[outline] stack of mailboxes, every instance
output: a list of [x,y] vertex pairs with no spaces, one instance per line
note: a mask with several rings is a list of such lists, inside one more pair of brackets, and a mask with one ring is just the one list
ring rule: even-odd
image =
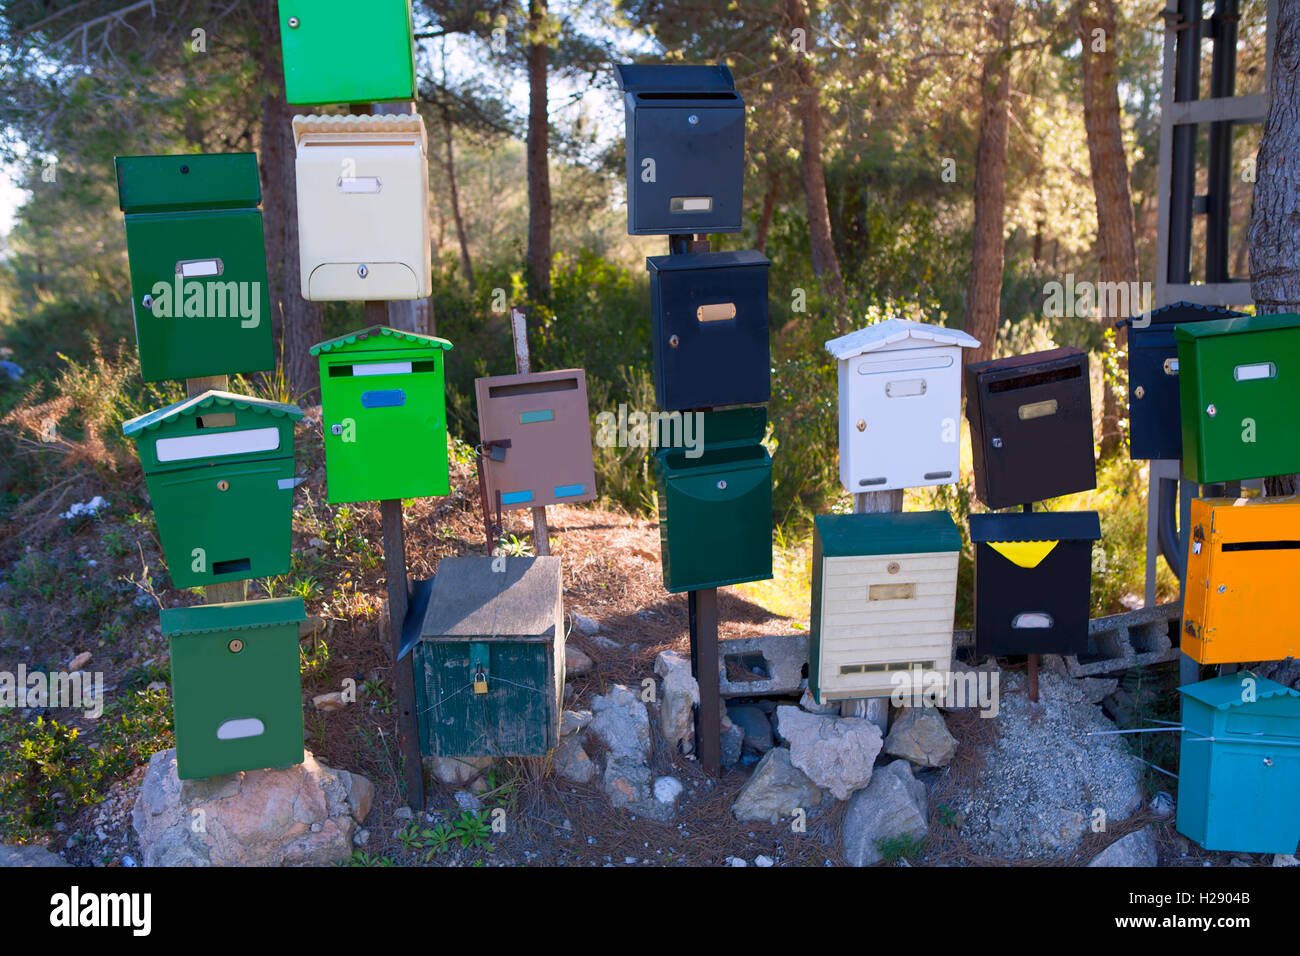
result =
[[[926,675],[949,670],[961,535],[947,511],[824,515],[815,517],[808,687],[818,702],[890,696],[904,684],[919,690]],[[979,343],[964,332],[900,319],[889,319],[825,343],[838,364],[839,462],[841,485],[854,494],[954,483],[958,479],[960,459],[960,399],[963,350]]]
[[[668,235],[670,255],[647,257],[651,294],[654,384],[658,406],[671,417],[657,437],[662,445],[655,454],[664,586],[673,594],[771,578],[771,458],[764,446],[770,385],[767,284],[769,260],[755,251],[713,252],[692,237],[741,231],[744,166],[745,105],[726,66],[623,65],[614,67],[625,105],[629,235]],[[701,415],[702,449],[681,448],[678,413]]]
[[[1134,376],[1129,395],[1135,436],[1142,421],[1145,441],[1134,446],[1133,456],[1181,457],[1183,477],[1203,485],[1300,472],[1300,322],[1294,314],[1246,316],[1180,304],[1153,314],[1151,323],[1132,324],[1130,346]],[[1184,686],[1177,829],[1209,849],[1294,854],[1300,837],[1300,817],[1294,797],[1300,776],[1300,693],[1244,671]],[[1206,498],[1192,500],[1181,634],[1181,651],[1203,666],[1296,658],[1300,649],[1293,622],[1292,591],[1300,569],[1300,502],[1295,498]],[[1177,400],[1164,395],[1176,381]]]
[[[191,397],[125,422],[122,431],[137,444],[172,586],[179,588],[207,586],[289,572],[294,471],[294,423],[303,416],[298,407],[201,387],[192,380],[272,369],[274,363],[256,155],[242,154],[119,157],[116,162],[120,205],[125,215],[132,303],[142,375],[145,381],[190,380]],[[303,742],[297,623],[306,619],[300,597],[163,609],[160,628],[170,642],[178,776],[184,779],[302,762]]]

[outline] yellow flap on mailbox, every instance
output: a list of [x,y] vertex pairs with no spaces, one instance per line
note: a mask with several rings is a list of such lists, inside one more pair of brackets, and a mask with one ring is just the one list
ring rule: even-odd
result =
[[1045,541],[988,542],[989,546],[1018,566],[1025,568],[1034,568],[1053,551],[1059,541]]

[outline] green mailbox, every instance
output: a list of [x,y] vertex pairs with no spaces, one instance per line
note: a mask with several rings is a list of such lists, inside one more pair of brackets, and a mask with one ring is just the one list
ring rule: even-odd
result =
[[271,370],[274,366],[266,257],[260,204],[261,196],[257,158],[254,153],[117,157],[115,161],[120,206],[125,220],[132,303],[142,375],[147,382]]
[[361,5],[352,0],[279,0],[280,29],[287,103],[298,105],[361,103],[415,99],[414,38],[410,0],[371,0]]
[[1300,314],[1270,314],[1176,325],[1184,478],[1206,484],[1300,472],[1300,418],[1295,411],[1300,402]]
[[675,593],[771,578],[772,572],[772,461],[762,442],[766,428],[766,410],[762,407],[742,407],[718,411],[682,414],[681,438],[687,437],[687,423],[698,422],[695,438],[703,440],[693,448],[666,438],[661,428],[661,447],[655,456],[663,577],[666,590]]
[[300,480],[294,477],[294,422],[303,416],[298,407],[219,391],[209,391],[123,423],[123,433],[136,441],[173,587],[185,588],[285,573],[289,571],[293,489]]
[[543,756],[558,744],[565,671],[565,632],[563,626],[561,563],[559,557],[445,557],[438,563],[413,658],[421,749],[427,756]]
[[184,780],[242,771],[289,766],[303,762],[304,739],[299,664],[299,623],[307,618],[301,597],[162,609],[161,630],[170,643],[173,704],[178,776]]
[[309,352],[319,357],[326,459],[328,502],[339,503],[438,496],[450,493],[444,381],[444,352],[452,347],[448,340],[384,327],[373,327],[314,345]]

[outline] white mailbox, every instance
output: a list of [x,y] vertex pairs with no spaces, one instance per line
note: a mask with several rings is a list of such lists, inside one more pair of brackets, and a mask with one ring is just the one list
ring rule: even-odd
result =
[[978,347],[978,341],[962,331],[900,319],[890,319],[826,342],[825,347],[838,360],[840,480],[848,492],[855,493],[954,483],[959,477],[962,348]]
[[382,300],[423,298],[431,293],[428,199],[427,139],[423,119],[418,115],[299,116],[292,119],[296,146],[296,171],[302,294],[307,300]]

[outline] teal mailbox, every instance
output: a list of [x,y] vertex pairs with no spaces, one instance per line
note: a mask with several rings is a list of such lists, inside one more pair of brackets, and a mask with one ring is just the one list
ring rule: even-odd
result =
[[1300,692],[1243,670],[1180,688],[1182,696],[1182,725],[1176,829],[1208,850],[1253,853],[1294,854],[1300,841]]

